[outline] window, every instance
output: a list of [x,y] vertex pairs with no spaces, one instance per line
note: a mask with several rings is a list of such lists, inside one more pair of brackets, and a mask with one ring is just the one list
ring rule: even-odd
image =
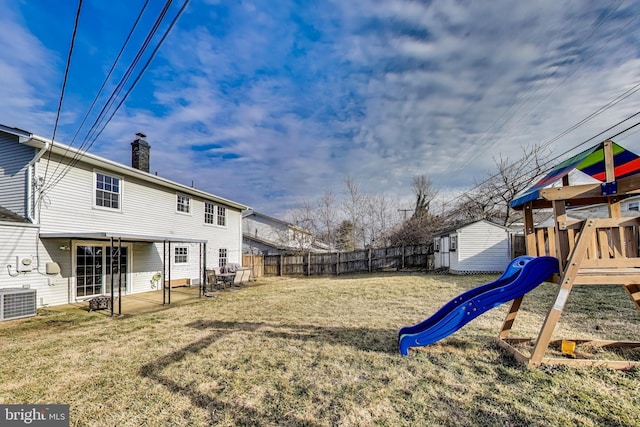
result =
[[175,250],[174,255],[175,253],[174,262],[176,264],[186,264],[188,261],[188,248],[186,247],[176,247]]
[[640,209],[640,202],[629,202],[628,205],[628,210],[631,211],[639,211]]
[[457,248],[457,236],[450,236],[450,249],[451,251],[455,251]]
[[225,249],[221,248],[220,250],[219,248],[219,267],[222,267],[226,265],[228,261],[228,253],[227,249]]
[[218,212],[217,219],[217,225],[222,226],[226,226],[226,210],[224,207],[218,206],[217,211]]
[[76,253],[76,296],[79,297],[98,295],[102,294],[103,272],[103,250],[102,246],[77,246]]
[[177,206],[176,208],[178,212],[189,213],[190,211],[190,200],[189,196],[178,194],[177,197]]
[[204,222],[207,224],[215,224],[215,210],[216,206],[213,204],[206,202],[205,203],[205,211]]
[[120,210],[121,181],[119,178],[96,172],[95,177],[95,206]]
[[440,249],[440,238],[435,238],[434,241],[434,251],[439,251]]

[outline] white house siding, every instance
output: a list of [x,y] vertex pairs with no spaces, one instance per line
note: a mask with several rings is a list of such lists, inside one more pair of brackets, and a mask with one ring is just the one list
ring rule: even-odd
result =
[[284,244],[289,238],[289,228],[287,225],[268,220],[269,219],[256,215],[251,215],[243,219],[244,223],[243,222],[244,231],[253,237],[272,242],[281,242]]
[[26,196],[27,170],[29,161],[35,156],[35,149],[19,144],[18,136],[0,132],[0,205],[12,211],[17,214],[24,216],[26,209]]
[[[226,209],[227,225],[223,227],[204,223],[204,199],[191,196],[190,203],[191,212],[187,214],[176,211],[176,192],[135,178],[104,170],[101,172],[121,178],[122,194],[121,211],[94,207],[94,171],[101,171],[88,165],[79,164],[68,173],[47,195],[48,202],[43,205],[41,216],[42,233],[69,232],[104,232],[207,240],[207,266],[217,266],[219,249],[228,249],[228,262],[241,263],[241,211],[224,205]],[[74,206],[74,213],[69,212],[68,206]],[[71,213],[73,217],[73,221],[68,220]],[[52,164],[49,169],[56,167]],[[214,201],[209,202],[220,205]]]
[[[207,244],[206,267],[218,266],[220,249],[227,249],[227,263],[241,263],[242,235],[241,223],[242,219],[241,211],[213,200],[206,201],[226,208],[226,227],[204,223],[204,207],[205,199],[184,193],[190,196],[190,214],[176,212],[176,191],[140,179],[104,169],[95,168],[90,165],[79,163],[66,174],[57,185],[49,190],[42,205],[40,221],[41,233],[91,233],[100,232],[137,235],[205,240]],[[152,276],[162,270],[163,243],[142,243],[134,242],[129,252],[129,265],[132,270],[129,277],[131,293],[145,292],[153,289]],[[199,284],[201,261],[200,245],[171,242],[171,279],[188,278]],[[121,211],[94,207],[94,171],[121,178]],[[174,251],[176,246],[188,246],[189,264],[174,265]],[[58,163],[58,157],[54,155],[48,170],[64,169],[64,164]],[[74,281],[70,278],[68,289],[74,294]],[[66,278],[75,277],[72,266]],[[108,242],[93,242],[107,246]],[[40,171],[45,169],[40,164]],[[74,211],[68,210],[71,205]],[[71,301],[76,297],[71,295]]]
[[509,235],[507,230],[497,225],[484,221],[479,221],[457,230],[458,239],[456,252],[451,251],[451,261],[450,270],[454,273],[463,273],[502,272],[510,261]]
[[[37,291],[37,303],[38,307],[64,304],[70,302],[68,288],[68,273],[65,278],[65,272],[70,270],[64,261],[70,257],[57,256],[55,258],[60,265],[62,274],[52,275],[46,275],[46,263],[53,261],[49,251],[58,243],[50,242],[48,248],[37,240],[38,227],[31,224],[15,223],[0,223],[0,266],[3,270],[0,276],[0,288],[28,287]],[[16,257],[22,258],[29,257],[33,260],[33,270],[26,272],[17,273],[15,268],[16,262]],[[57,247],[54,251],[61,252]]]

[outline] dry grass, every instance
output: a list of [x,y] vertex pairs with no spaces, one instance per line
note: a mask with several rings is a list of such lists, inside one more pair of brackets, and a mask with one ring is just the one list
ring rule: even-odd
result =
[[[44,311],[36,318],[0,324],[0,403],[69,403],[73,425],[110,426],[236,426],[395,426],[438,425],[461,426],[635,426],[640,418],[639,371],[556,368],[531,370],[517,364],[493,343],[508,307],[504,306],[490,311],[447,339],[402,358],[396,351],[397,328],[421,321],[456,294],[489,280],[490,276],[463,277],[410,274],[386,274],[314,279],[264,279],[236,292],[222,292],[219,297],[160,312],[113,320],[96,313]],[[559,332],[587,338],[637,338],[640,333],[640,318],[622,288],[596,287],[573,292]],[[554,295],[555,285],[544,284],[527,297],[513,334],[520,336],[535,335]]]

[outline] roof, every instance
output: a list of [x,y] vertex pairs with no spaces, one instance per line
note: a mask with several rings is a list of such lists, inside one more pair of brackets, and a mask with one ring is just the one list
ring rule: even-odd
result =
[[260,217],[268,220],[285,226],[298,231],[311,234],[309,233],[311,232],[303,228],[294,224],[263,214],[260,213],[253,210],[243,212],[243,220],[252,216]]
[[[574,170],[578,170],[595,179],[601,182],[606,181],[606,168],[604,150],[605,141],[598,144],[562,162],[550,170],[548,174],[538,181],[531,187],[516,196],[510,203],[511,208],[516,208],[523,205],[528,202],[539,199],[541,190],[560,180]],[[612,146],[614,167],[614,175],[616,179],[624,178],[636,174],[640,172],[640,157],[634,153],[625,149],[614,142],[611,142]]]
[[0,206],[0,222],[5,222],[26,223],[30,223],[27,219],[7,209]]
[[464,223],[456,226],[448,228],[434,235],[440,237],[445,236],[457,231],[461,229],[480,222],[484,222],[494,226],[505,230],[506,231],[511,230],[505,226],[486,219],[479,220],[475,220]]
[[89,240],[109,240],[113,238],[115,240],[119,239],[130,242],[149,242],[147,243],[164,242],[191,243],[205,243],[208,241],[201,239],[181,238],[173,236],[155,236],[117,233],[113,232],[89,232],[85,233],[69,232],[62,232],[58,233],[41,233],[39,238],[48,239],[66,239]]
[[246,205],[200,190],[158,176],[135,168],[124,165],[73,147],[38,136],[20,129],[10,127],[0,124],[0,131],[12,134],[21,137],[20,142],[25,145],[40,149],[50,146],[51,152],[64,157],[70,157],[76,155],[81,155],[83,162],[99,167],[103,169],[116,172],[122,175],[130,176],[151,183],[187,194],[200,197],[211,200],[242,211],[250,208]]

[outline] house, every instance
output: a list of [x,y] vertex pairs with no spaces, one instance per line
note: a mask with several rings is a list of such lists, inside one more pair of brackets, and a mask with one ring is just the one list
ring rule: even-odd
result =
[[448,268],[452,274],[502,273],[512,258],[511,237],[513,233],[507,227],[485,220],[479,220],[446,230],[438,234],[434,239],[434,262],[435,268]]
[[325,243],[318,241],[311,232],[293,224],[253,211],[246,211],[243,215],[243,253],[250,254],[258,254],[269,255],[302,251],[307,252],[325,252],[329,251],[329,246]]
[[204,276],[204,269],[229,263],[241,263],[242,237],[242,213],[248,206],[149,173],[150,147],[141,133],[132,143],[132,166],[127,166],[21,130],[0,125],[0,268],[0,290],[8,288],[28,288],[36,291],[38,307],[71,303],[110,293],[112,283],[126,294],[145,292],[162,287],[163,281],[198,284]]

